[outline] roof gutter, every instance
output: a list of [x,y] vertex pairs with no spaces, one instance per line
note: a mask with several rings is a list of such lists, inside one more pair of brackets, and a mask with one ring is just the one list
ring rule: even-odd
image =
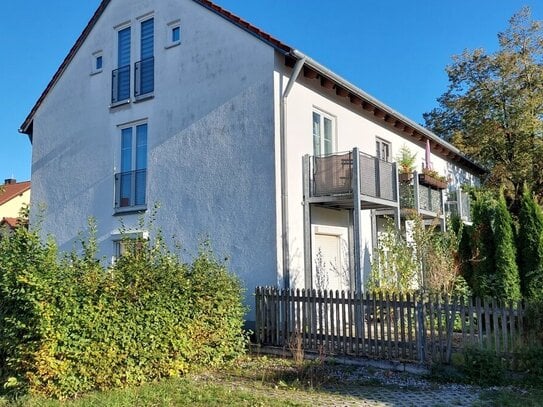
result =
[[287,129],[287,99],[306,61],[307,57],[303,56],[297,60],[286,87],[281,97],[280,119],[281,123],[280,134],[280,149],[281,183],[281,214],[282,236],[282,252],[283,282],[285,290],[290,288],[290,264],[289,241],[288,214],[288,178],[287,149],[286,145]]

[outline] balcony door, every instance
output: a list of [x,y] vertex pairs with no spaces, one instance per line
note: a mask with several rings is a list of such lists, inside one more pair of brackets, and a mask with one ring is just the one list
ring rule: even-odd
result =
[[333,117],[319,111],[313,111],[313,152],[316,157],[333,153],[335,152],[335,143],[334,125],[335,121]]

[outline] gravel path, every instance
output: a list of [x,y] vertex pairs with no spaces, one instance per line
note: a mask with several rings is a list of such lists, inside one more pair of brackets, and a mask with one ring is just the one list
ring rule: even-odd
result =
[[[281,381],[273,385],[267,377],[264,381],[257,378],[240,377],[229,374],[217,374],[200,376],[199,379],[229,387],[279,399],[295,401],[303,405],[314,406],[343,406],[347,407],[372,406],[414,407],[431,406],[472,406],[479,398],[481,391],[478,387],[454,384],[438,384],[429,381],[420,376],[401,372],[364,367],[346,368],[342,366],[327,368],[325,382],[318,385],[315,390],[304,390],[298,386],[288,385]],[[271,372],[267,372],[263,377]]]

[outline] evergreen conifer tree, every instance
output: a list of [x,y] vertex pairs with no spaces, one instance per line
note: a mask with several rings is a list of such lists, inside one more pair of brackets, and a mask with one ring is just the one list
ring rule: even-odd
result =
[[491,295],[490,289],[495,268],[495,247],[494,236],[492,227],[496,202],[490,193],[482,191],[478,191],[474,196],[472,208],[473,212],[473,224],[471,234],[471,251],[473,259],[470,269],[472,275],[466,278],[476,296],[483,297]]
[[520,276],[522,293],[525,298],[531,300],[543,300],[543,211],[534,198],[531,191],[525,185],[521,201],[521,206],[519,216],[519,226],[517,242],[519,271]]
[[495,206],[493,232],[495,244],[495,271],[490,289],[490,293],[492,297],[503,301],[517,301],[521,299],[520,282],[518,267],[516,261],[516,249],[514,240],[512,219],[507,206],[502,190]]

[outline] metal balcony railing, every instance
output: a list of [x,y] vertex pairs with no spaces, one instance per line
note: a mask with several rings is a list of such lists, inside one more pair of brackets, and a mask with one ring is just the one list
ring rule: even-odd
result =
[[153,93],[154,89],[154,56],[135,63],[134,69],[135,81],[135,85],[134,94],[136,98],[147,95]]
[[435,214],[443,213],[443,201],[442,192],[440,189],[432,188],[419,182],[419,178],[417,173],[414,172],[410,182],[400,182],[400,207],[403,209],[414,209],[418,212],[423,211]]
[[112,103],[118,103],[122,101],[128,100],[130,97],[130,65],[126,65],[112,71],[112,92],[111,99]]
[[146,186],[147,170],[144,169],[115,174],[115,208],[127,208],[146,205]]
[[[320,156],[311,157],[311,196],[316,197],[347,194],[353,193],[353,151]],[[396,201],[397,197],[396,178],[397,177],[395,165],[377,158],[360,152],[359,155],[359,167],[360,193],[369,197],[378,198],[390,201]]]

